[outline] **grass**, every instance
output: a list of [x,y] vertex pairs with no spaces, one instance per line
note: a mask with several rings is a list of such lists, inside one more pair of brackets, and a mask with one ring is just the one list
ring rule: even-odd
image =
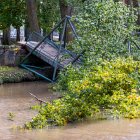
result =
[[28,70],[21,69],[17,67],[11,67],[5,66],[1,66],[0,69],[0,84],[7,83],[15,83],[25,81],[32,81],[37,79],[37,77],[35,77],[35,75],[30,72],[26,71]]

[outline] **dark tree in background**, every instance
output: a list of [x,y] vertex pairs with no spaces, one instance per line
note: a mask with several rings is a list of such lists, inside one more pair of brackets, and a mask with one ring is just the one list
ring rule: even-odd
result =
[[71,16],[72,16],[73,10],[73,6],[72,6],[65,2],[65,0],[59,0],[60,9],[61,17],[62,18],[64,18],[66,15]]
[[36,31],[34,32],[40,32],[39,21],[38,22],[37,12],[37,8],[36,1],[34,0],[26,0],[27,14],[27,19],[29,27],[30,32]]
[[[68,16],[72,16],[73,12],[73,6],[68,4],[65,0],[59,0],[59,3],[61,16],[62,20],[66,15]],[[66,37],[66,41],[67,43],[71,41],[72,39],[73,41],[73,36],[72,35],[69,27],[66,28],[67,32],[66,30],[67,34],[64,36]]]
[[8,28],[3,29],[3,35],[2,44],[5,45],[9,45],[10,43],[10,27],[6,27]]
[[138,17],[137,20],[137,25],[140,25],[140,14],[139,5],[139,1],[137,0],[124,0],[125,4],[130,5],[137,9],[136,13]]

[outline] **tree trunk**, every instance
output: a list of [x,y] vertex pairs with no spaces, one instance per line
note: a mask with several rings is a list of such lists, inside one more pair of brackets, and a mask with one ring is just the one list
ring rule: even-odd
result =
[[66,15],[71,16],[72,16],[73,8],[73,7],[66,4],[65,0],[59,0],[60,10],[61,14],[61,18],[64,18]]
[[31,32],[35,31],[36,32],[40,32],[39,23],[38,24],[37,10],[36,1],[34,0],[26,0],[27,10],[27,17],[29,25],[29,28]]
[[138,0],[124,0],[125,4],[130,5],[134,4],[133,5],[133,7],[137,9],[137,12],[135,12],[139,14],[136,16],[138,16],[137,20],[136,24],[137,22],[137,25],[140,25],[140,15],[139,4]]
[[131,0],[124,0],[124,3],[128,5],[131,5]]
[[[59,4],[60,8],[61,18],[63,19],[66,15],[71,16],[72,16],[73,11],[73,7],[69,5],[64,1],[66,0],[59,0]],[[67,43],[73,40],[73,38],[70,27],[67,27],[66,30],[66,36],[65,34],[66,41]]]
[[16,30],[17,31],[16,36],[16,41],[20,41],[20,27],[17,27]]
[[24,31],[25,35],[24,33],[25,41],[27,41],[31,32],[30,32],[29,28],[29,24],[26,18],[25,20],[25,24]]
[[4,28],[3,33],[2,44],[5,45],[10,45],[10,27],[9,27],[5,29]]
[[138,0],[132,0],[133,2],[133,7],[139,7],[139,5]]
[[133,7],[136,8],[137,8],[138,17],[137,20],[137,24],[140,25],[140,15],[139,4],[138,0],[132,0],[133,2]]

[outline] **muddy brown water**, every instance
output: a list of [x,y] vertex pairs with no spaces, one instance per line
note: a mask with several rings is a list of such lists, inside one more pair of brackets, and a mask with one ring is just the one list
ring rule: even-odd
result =
[[[12,129],[18,125],[22,125],[27,121],[31,120],[31,118],[37,113],[34,111],[30,110],[30,106],[34,105],[36,103],[34,99],[29,95],[29,92],[33,93],[40,98],[44,100],[50,100],[56,98],[56,96],[52,92],[48,90],[48,84],[44,82],[26,82],[28,83],[9,84],[1,85],[0,88],[0,140],[140,140],[140,119],[132,120],[111,120],[93,121],[89,121],[83,122],[76,124],[72,124],[67,126],[61,127],[50,128],[41,130],[19,131]],[[10,112],[14,114],[14,120],[9,120],[9,115],[8,115]]]

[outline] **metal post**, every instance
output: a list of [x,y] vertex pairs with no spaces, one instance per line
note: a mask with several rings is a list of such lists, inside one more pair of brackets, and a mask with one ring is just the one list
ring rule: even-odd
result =
[[140,50],[140,46],[138,46],[138,44],[134,41],[133,40],[131,41],[136,47],[136,48]]
[[56,60],[55,66],[53,74],[53,82],[55,79],[56,73],[59,59],[59,54],[60,56],[62,44],[65,33],[65,31],[68,19],[67,21],[67,17],[66,16],[64,23],[63,31],[62,34],[60,42],[60,45],[58,53]]
[[78,37],[74,28],[70,20],[69,21],[70,17],[68,20],[68,22],[76,38],[78,39]]
[[131,44],[129,40],[128,42],[128,50],[131,55]]
[[[64,44],[63,47],[66,48],[66,44],[67,34],[67,24],[68,26],[67,22],[68,23],[67,21],[66,24],[64,35],[64,39],[63,37]],[[68,22],[68,18],[67,20]],[[66,16],[66,18],[67,18],[67,17]]]

